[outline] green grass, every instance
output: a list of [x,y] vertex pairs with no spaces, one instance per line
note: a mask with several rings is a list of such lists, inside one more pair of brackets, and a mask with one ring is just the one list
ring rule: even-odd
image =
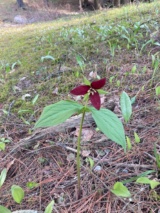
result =
[[[106,67],[115,65],[118,69],[123,65],[128,63],[133,64],[134,59],[141,57],[147,57],[147,60],[150,61],[150,56],[145,50],[142,54],[140,51],[142,47],[150,38],[150,32],[156,31],[159,22],[160,4],[158,1],[150,4],[140,4],[138,8],[135,6],[126,6],[119,9],[113,9],[101,12],[89,13],[85,15],[81,15],[70,18],[63,18],[52,22],[40,23],[18,27],[11,27],[1,28],[0,41],[0,103],[4,104],[3,109],[7,109],[11,102],[15,101],[11,112],[16,113],[21,109],[28,109],[29,106],[34,110],[48,104],[64,98],[68,98],[68,93],[71,88],[75,86],[75,83],[81,82],[81,76],[75,80],[75,73],[81,70],[76,61],[76,55],[80,55],[84,59],[85,67],[84,75],[87,77],[90,71],[97,71],[101,77],[106,76]],[[66,55],[66,60],[62,63],[72,71],[67,72],[56,78],[47,78],[52,73],[57,73],[60,62],[63,60],[63,55]],[[115,79],[113,85],[117,87],[116,82],[120,79],[122,87],[118,84],[118,88],[124,89],[125,79],[120,78],[121,74],[110,73],[107,74],[108,79],[114,75]],[[40,94],[36,107],[31,105],[31,100],[37,93]],[[56,60],[47,60],[41,61],[42,56],[51,55]],[[32,97],[26,101],[22,100],[22,96],[29,93]],[[58,96],[53,95],[53,91],[57,86],[59,90]],[[26,77],[27,86],[24,86],[21,78]],[[115,50],[111,50],[109,43],[115,45]],[[143,68],[144,64],[138,64],[140,70]],[[16,61],[17,63],[12,71],[12,66]],[[134,23],[141,27],[138,30]],[[153,47],[150,43],[147,47]],[[127,39],[122,36],[123,35],[127,36]],[[9,67],[8,72],[6,67]],[[131,55],[132,59],[128,56]]]

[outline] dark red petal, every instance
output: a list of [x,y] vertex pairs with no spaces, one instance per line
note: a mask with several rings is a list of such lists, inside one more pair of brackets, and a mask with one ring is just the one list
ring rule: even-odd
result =
[[90,94],[90,100],[93,106],[98,110],[100,109],[101,104],[100,100],[100,96],[98,92],[94,92],[93,94]]
[[79,86],[70,91],[71,94],[76,95],[85,95],[88,91],[90,88],[90,86],[86,85],[83,85]]
[[106,78],[105,78],[95,81],[92,82],[91,85],[92,88],[97,90],[98,89],[102,88],[105,84],[106,82]]

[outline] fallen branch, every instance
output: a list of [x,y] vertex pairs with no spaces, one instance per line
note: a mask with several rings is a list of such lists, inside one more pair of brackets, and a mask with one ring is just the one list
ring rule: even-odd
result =
[[[32,135],[26,138],[22,139],[18,142],[18,144],[10,153],[5,156],[5,158],[12,153],[17,151],[18,150],[22,148],[29,148],[33,146],[34,146],[35,143],[41,140],[44,140],[50,137],[52,137],[56,135],[57,134],[61,133],[65,133],[74,129],[77,127],[79,127],[80,119],[81,119],[81,115],[77,115],[79,116],[74,116],[69,119],[65,122],[59,125],[51,127],[44,128],[40,128],[34,131]],[[85,116],[84,123],[83,127],[89,127],[93,126],[94,122],[93,118],[92,118],[91,114],[88,114]]]

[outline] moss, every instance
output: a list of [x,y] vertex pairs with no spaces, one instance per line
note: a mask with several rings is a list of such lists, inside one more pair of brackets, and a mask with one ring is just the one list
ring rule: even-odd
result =
[[0,93],[0,103],[2,103],[6,101],[9,96],[10,86],[7,84],[3,85],[3,86],[0,90],[1,90]]
[[19,99],[17,100],[16,100],[14,104],[13,111],[15,111],[16,109],[16,111],[20,109],[18,108],[21,108],[23,104],[24,101]]

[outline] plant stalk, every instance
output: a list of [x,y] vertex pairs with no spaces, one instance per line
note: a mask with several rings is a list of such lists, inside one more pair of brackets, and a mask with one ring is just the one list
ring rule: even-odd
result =
[[85,110],[84,108],[82,115],[80,126],[78,138],[77,143],[77,171],[78,185],[78,194],[80,194],[80,184],[81,186],[80,179],[80,163],[81,165],[80,159],[80,155],[81,141],[82,130],[84,119],[85,114]]

